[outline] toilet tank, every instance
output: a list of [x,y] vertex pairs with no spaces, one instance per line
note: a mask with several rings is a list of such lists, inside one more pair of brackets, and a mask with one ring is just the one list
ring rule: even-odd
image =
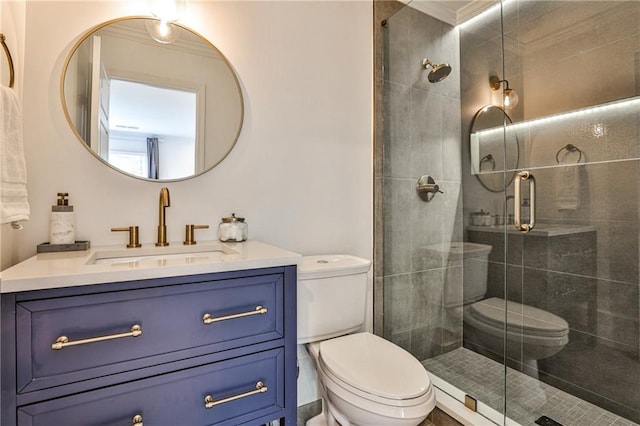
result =
[[488,257],[492,249],[490,245],[467,242],[453,242],[429,246],[427,252],[432,258],[438,258],[446,267],[444,281],[443,298],[444,306],[448,308],[462,306],[483,299],[487,289],[488,269]]
[[360,329],[365,319],[367,287],[367,273],[372,263],[368,260],[348,255],[318,255],[316,256],[304,256],[302,262],[298,267],[297,306],[297,332],[299,344],[322,340],[346,334]]
[[463,242],[457,250],[462,252],[463,272],[463,304],[466,305],[477,301],[484,298],[487,290],[488,270],[488,261],[489,255],[492,249],[491,245],[482,244],[467,242]]

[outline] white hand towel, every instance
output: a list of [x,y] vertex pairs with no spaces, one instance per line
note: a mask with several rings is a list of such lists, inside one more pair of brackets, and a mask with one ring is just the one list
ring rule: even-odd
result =
[[559,211],[575,210],[578,208],[579,194],[579,166],[564,166],[558,170],[558,180],[556,183],[556,206]]
[[0,131],[0,224],[30,219],[30,207],[28,202],[26,161],[24,155],[21,108],[18,98],[14,90],[0,85],[0,117],[1,122]]

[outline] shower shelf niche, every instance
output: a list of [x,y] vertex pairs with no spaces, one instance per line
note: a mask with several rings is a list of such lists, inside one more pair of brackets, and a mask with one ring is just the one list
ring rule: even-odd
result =
[[[614,161],[640,159],[640,153],[637,146],[637,118],[640,113],[640,96],[625,99],[547,116],[522,121],[511,124],[484,129],[473,133],[470,139],[472,156],[477,161],[472,169],[484,174],[502,174],[505,170],[503,162],[496,160],[494,169],[482,171],[478,162],[489,154],[494,158],[502,158],[504,149],[509,154],[514,140],[518,140],[521,160],[516,169],[506,168],[509,172],[520,170],[564,166],[604,163]],[[578,146],[583,157],[578,157],[577,152],[562,152],[563,147]],[[555,158],[560,149],[562,155]]]
[[559,236],[570,235],[596,231],[596,228],[592,226],[582,225],[547,224],[543,223],[538,223],[532,230],[525,234],[518,230],[511,224],[487,226],[468,226],[466,230],[477,232],[481,232],[502,233],[506,231],[510,234],[521,234],[526,236],[554,237]]

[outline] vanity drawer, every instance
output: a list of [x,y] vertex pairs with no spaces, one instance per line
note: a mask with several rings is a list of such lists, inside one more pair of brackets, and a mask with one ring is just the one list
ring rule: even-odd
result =
[[[284,386],[283,382],[284,354],[283,348],[267,351],[134,382],[18,408],[18,425],[41,426],[63,425],[68,426],[117,425],[129,426],[136,423],[131,420],[137,415],[141,416],[137,420],[145,425],[170,426],[238,425],[282,410],[284,405]],[[207,409],[205,401],[214,400]],[[256,387],[257,383],[263,383],[261,391]]]
[[[19,394],[164,363],[183,358],[208,354],[276,339],[283,338],[283,274],[269,274],[235,279],[202,282],[106,293],[21,302],[16,307],[17,384]],[[66,336],[71,344],[60,349],[52,349],[61,336]],[[135,337],[134,326],[139,326],[141,334]],[[211,320],[208,325],[204,320],[205,316]]]

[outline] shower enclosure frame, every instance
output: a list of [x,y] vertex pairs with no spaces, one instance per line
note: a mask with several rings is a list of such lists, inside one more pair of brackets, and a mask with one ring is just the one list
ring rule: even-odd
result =
[[[501,35],[491,40],[499,48],[493,69],[472,69],[467,56],[457,61],[442,53],[454,37],[447,29],[436,30],[436,19],[401,15],[407,6],[393,2],[374,2],[375,100],[374,166],[374,331],[418,356],[448,350],[457,343],[457,334],[447,335],[449,327],[462,326],[462,317],[437,316],[441,328],[433,330],[418,323],[429,308],[418,314],[391,308],[403,304],[409,309],[421,296],[416,280],[425,288],[444,290],[434,284],[436,273],[424,272],[437,270],[441,281],[462,269],[443,258],[438,265],[424,264],[424,251],[399,246],[398,241],[412,239],[418,229],[410,220],[422,216],[451,232],[449,236],[433,242],[444,244],[468,239],[470,213],[488,208],[479,201],[488,196],[465,178],[469,161],[465,137],[471,116],[484,104],[498,102],[488,83],[492,74],[509,81],[520,95],[520,106],[509,112],[523,141],[522,164],[509,172],[529,171],[536,179],[539,205],[537,231],[546,232],[546,241],[538,235],[517,237],[506,222],[502,233],[497,233],[489,268],[501,278],[491,281],[488,293],[547,310],[570,322],[570,343],[565,353],[577,352],[578,369],[587,364],[594,369],[593,379],[572,382],[577,372],[565,377],[557,365],[568,362],[568,356],[541,360],[540,374],[548,382],[585,399],[584,413],[597,403],[614,416],[639,421],[640,407],[633,404],[634,396],[640,400],[640,391],[631,390],[627,397],[612,389],[599,389],[593,381],[602,380],[607,356],[626,366],[618,382],[637,387],[640,374],[638,359],[639,322],[638,239],[638,173],[639,129],[630,124],[640,112],[634,97],[640,96],[640,31],[631,25],[640,12],[633,2],[616,2],[615,8],[606,2],[591,2],[602,24],[598,34],[613,46],[615,57],[624,58],[623,71],[613,70],[614,76],[604,77],[609,89],[578,92],[572,86],[565,90],[573,95],[542,107],[544,94],[560,85],[546,78],[544,87],[529,70],[534,55],[526,52],[527,20],[527,4],[540,3],[539,8],[560,8],[569,14],[571,2],[544,2],[512,0],[501,5],[502,9],[482,30]],[[428,99],[432,92],[458,101],[460,106],[459,155],[464,161],[459,184],[444,170],[415,173],[420,154],[410,151],[418,145],[409,134],[407,151],[413,160],[400,165],[411,169],[403,176],[396,164],[389,165],[404,147],[389,144],[390,138],[402,139],[402,124],[414,125],[385,113],[390,107],[401,112],[397,115],[420,118],[420,112],[434,113],[434,108],[419,110],[419,100]],[[424,57],[452,63],[454,78],[461,82],[458,99],[449,88],[423,86],[419,61]],[[556,184],[566,169],[572,169],[579,185],[592,185],[587,196],[578,194],[580,206],[574,209],[556,209]],[[430,173],[445,193],[427,208],[413,203],[409,181]],[[526,366],[502,355],[502,405],[503,423],[510,414],[517,416],[518,407],[507,400],[517,392],[516,381],[506,373],[514,369],[526,371]],[[596,51],[598,40],[581,35],[586,25],[571,16],[562,36],[575,35],[574,44]],[[492,215],[507,217],[512,211],[512,189],[497,196],[501,206],[491,206]],[[579,68],[577,59],[570,80],[577,87],[591,81],[587,70]],[[584,53],[572,45],[576,52],[540,51],[540,64],[559,55],[577,56]],[[629,34],[626,46],[612,38],[617,26]],[[396,78],[397,68],[407,69],[414,65],[406,84]],[[415,37],[426,37],[421,53],[410,52]],[[548,225],[561,225],[578,233],[559,235]],[[419,335],[424,341],[438,339],[439,350],[420,343]],[[488,98],[481,103],[467,101],[479,92]],[[403,48],[388,39],[390,30],[402,41]],[[429,24],[416,29],[410,26],[425,18]],[[443,163],[452,156],[440,146]],[[398,259],[409,265],[405,271],[398,267]],[[412,57],[398,66],[402,54]],[[446,132],[435,136],[451,142]],[[567,409],[567,417],[583,415]],[[438,211],[437,201],[448,205]],[[576,200],[569,194],[569,207]],[[574,261],[554,262],[565,257]],[[399,215],[388,218],[389,210]],[[411,129],[422,136],[434,136]],[[459,49],[464,36],[458,35]],[[547,44],[553,40],[539,36]],[[611,188],[621,189],[618,196]],[[543,256],[540,247],[547,247]],[[526,199],[527,187],[522,187]]]

